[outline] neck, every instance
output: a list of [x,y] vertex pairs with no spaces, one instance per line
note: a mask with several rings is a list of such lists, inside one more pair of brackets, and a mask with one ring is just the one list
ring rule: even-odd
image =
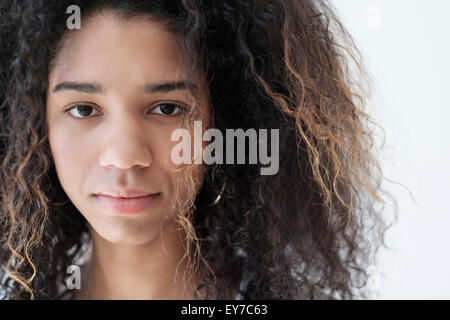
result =
[[[189,283],[187,257],[182,260],[185,252],[174,222],[164,230],[164,246],[160,237],[141,245],[127,245],[111,243],[105,240],[91,229],[93,244],[92,259],[81,276],[85,275],[82,287],[76,298],[81,299],[153,299],[194,299],[193,290]],[[183,276],[186,271],[186,285],[184,285]]]

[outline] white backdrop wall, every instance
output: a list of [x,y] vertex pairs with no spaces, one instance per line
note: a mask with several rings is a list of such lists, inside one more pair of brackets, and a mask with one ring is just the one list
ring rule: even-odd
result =
[[363,54],[370,71],[375,78],[376,92],[371,101],[369,111],[385,130],[387,147],[381,160],[387,177],[405,186],[389,183],[384,186],[397,198],[399,214],[397,224],[388,231],[387,237],[391,250],[381,249],[379,259],[380,263],[372,283],[378,290],[380,299],[450,299],[450,210],[447,201],[450,197],[450,132],[450,104],[449,100],[450,86],[450,0],[421,1],[415,0],[331,0],[348,31],[353,35]]

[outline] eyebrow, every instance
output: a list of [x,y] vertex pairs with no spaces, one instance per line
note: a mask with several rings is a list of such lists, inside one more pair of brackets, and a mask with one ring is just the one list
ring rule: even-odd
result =
[[[152,84],[147,84],[140,87],[140,92],[143,94],[150,94],[158,92],[166,93],[171,91],[180,90],[191,90],[195,92],[198,88],[198,86],[194,84],[183,81],[168,81],[168,82]],[[76,82],[66,81],[58,84],[53,88],[52,92],[69,91],[76,91],[86,93],[105,94],[104,90],[100,84],[96,83]]]

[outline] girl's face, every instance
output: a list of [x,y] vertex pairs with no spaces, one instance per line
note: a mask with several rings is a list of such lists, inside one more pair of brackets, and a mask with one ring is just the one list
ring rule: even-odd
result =
[[[171,151],[178,141],[171,141],[171,133],[181,126],[184,109],[194,107],[194,97],[187,88],[163,84],[186,81],[188,69],[180,60],[181,54],[176,43],[176,36],[165,29],[160,23],[137,18],[122,22],[110,14],[103,13],[83,22],[81,29],[74,32],[64,44],[59,53],[57,63],[50,73],[46,107],[50,146],[59,180],[69,198],[98,234],[112,243],[135,244],[146,243],[159,235],[163,218],[173,219],[177,213],[172,202],[177,191],[183,196],[188,190],[176,190],[181,185],[176,181],[177,167],[171,159]],[[104,207],[98,193],[119,191],[136,189],[155,194],[144,209],[136,213],[118,212]],[[196,101],[200,110],[208,110],[206,94],[202,83],[196,82],[200,94]],[[201,179],[203,174],[199,167],[194,172]],[[122,201],[122,206],[130,208],[129,204]],[[198,191],[200,184],[193,186]],[[192,81],[200,81],[198,76]]]

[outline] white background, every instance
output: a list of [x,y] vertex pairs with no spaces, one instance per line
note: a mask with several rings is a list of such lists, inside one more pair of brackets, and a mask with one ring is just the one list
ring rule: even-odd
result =
[[421,1],[415,0],[376,1],[358,0],[331,0],[343,22],[356,41],[375,80],[376,92],[370,104],[370,112],[378,123],[385,129],[387,148],[381,161],[387,177],[405,186],[389,183],[384,186],[397,198],[399,214],[397,224],[388,231],[387,238],[392,250],[381,249],[377,276],[374,283],[379,289],[378,299],[450,299],[450,212],[448,204],[450,187],[450,144],[448,140],[450,136],[450,105],[448,96],[450,92],[450,0]]

